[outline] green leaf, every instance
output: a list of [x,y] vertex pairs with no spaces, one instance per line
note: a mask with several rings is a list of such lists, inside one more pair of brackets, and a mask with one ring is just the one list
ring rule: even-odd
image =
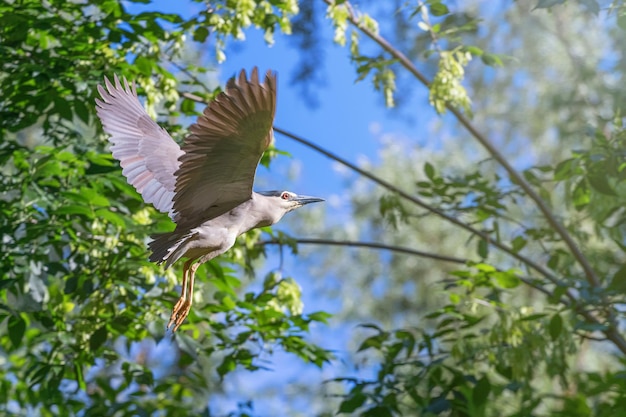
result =
[[74,368],[79,389],[83,390],[83,391],[87,389],[87,386],[84,377],[84,375],[81,363],[75,362],[74,364]]
[[525,247],[527,242],[526,239],[521,236],[516,236],[511,243],[512,243],[512,250],[517,253],[518,252]]
[[426,411],[438,415],[451,410],[451,402],[443,396],[440,396],[435,398],[430,402],[426,408]]
[[509,289],[514,288],[520,285],[521,281],[514,273],[506,272],[497,272],[493,274],[495,279],[498,286],[505,289]]
[[449,13],[448,7],[445,4],[441,3],[434,3],[430,5],[430,9],[431,13],[435,16],[441,16],[445,15]]
[[566,286],[557,286],[554,290],[552,294],[549,298],[549,301],[553,304],[560,304],[561,302],[561,297],[563,297],[566,293],[568,289]]
[[196,104],[194,101],[187,98],[184,98],[181,103],[181,104],[180,108],[181,112],[188,114],[194,114],[196,111]]
[[235,370],[237,364],[232,355],[233,354],[230,354],[225,357],[224,358],[222,362],[216,369],[218,373],[219,376],[222,377],[228,373],[234,370]]
[[623,15],[618,16],[617,21],[618,26],[623,30],[626,31],[626,16],[625,14],[621,14]]
[[432,164],[428,162],[427,161],[424,165],[424,171],[427,177],[431,180],[433,180],[435,176],[435,170]]
[[363,405],[367,399],[367,396],[361,392],[357,392],[348,396],[349,397],[340,404],[338,412],[341,413],[350,413],[354,411]]
[[481,59],[485,65],[491,66],[494,67],[499,67],[503,66],[503,63],[501,59],[498,55],[490,53],[484,53],[481,55]]
[[95,206],[100,206],[107,207],[111,205],[108,199],[102,195],[97,191],[91,188],[85,187],[80,187],[80,193],[88,200],[90,205]]
[[594,174],[587,177],[592,188],[601,193],[607,195],[614,196],[618,195],[610,184],[606,175],[602,174]]
[[153,63],[150,59],[140,56],[135,59],[134,64],[139,71],[144,75],[149,76],[152,74],[152,69]]
[[378,331],[379,333],[383,333],[384,332],[381,327],[373,323],[362,323],[364,324],[359,324],[359,327],[367,328],[368,329],[372,329]]
[[357,351],[360,352],[372,348],[379,350],[381,349],[384,341],[387,340],[387,335],[384,333],[376,335],[367,338],[363,341]]
[[114,167],[115,165],[112,155],[110,153],[106,153],[106,154],[90,151],[86,153],[87,160],[92,164],[99,165],[107,167]]
[[479,256],[483,259],[487,259],[489,252],[489,246],[486,240],[481,238],[478,242],[477,248],[477,252]]
[[474,265],[474,269],[475,268],[480,271],[485,272],[491,273],[492,272],[496,272],[497,270],[494,266],[489,264],[483,263],[478,263]]
[[68,214],[72,215],[75,214],[79,215],[83,215],[89,218],[93,218],[93,214],[92,210],[88,207],[81,206],[75,205],[69,205],[61,207],[54,211],[54,214],[59,215],[63,215]]
[[204,43],[209,35],[208,27],[204,26],[200,26],[194,31],[193,36],[193,40],[200,43]]
[[584,180],[580,180],[575,187],[572,195],[573,199],[573,203],[576,209],[580,210],[590,203],[590,198],[589,189],[587,184]]
[[561,181],[570,178],[573,174],[577,166],[577,159],[567,159],[567,160],[560,162],[557,166],[554,171],[553,177],[555,181]]
[[563,321],[562,317],[558,314],[555,314],[551,319],[548,326],[549,333],[553,341],[557,339],[561,334],[563,327]]
[[480,48],[476,46],[470,46],[465,46],[464,49],[465,50],[470,53],[474,56],[482,56],[484,53],[484,51]]
[[90,116],[89,111],[83,100],[79,99],[80,98],[76,98],[73,100],[74,110],[75,112],[78,117],[86,124],[88,124],[90,120]]
[[59,114],[60,117],[66,120],[71,121],[73,120],[73,115],[72,110],[68,102],[65,98],[61,97],[55,97],[54,102],[55,103],[54,108],[55,113]]
[[1,278],[0,276],[0,290],[2,290],[4,289],[12,286],[18,282],[18,280],[14,278]]
[[78,276],[74,275],[68,278],[65,282],[64,291],[65,294],[70,294],[76,291],[78,287]]
[[473,403],[478,406],[480,406],[486,403],[488,399],[491,389],[491,385],[489,380],[487,376],[482,377],[476,384],[473,389],[472,396]]
[[543,318],[547,316],[547,314],[543,313],[534,313],[536,314],[525,315],[521,318],[518,320],[523,321],[535,321]]
[[315,321],[323,323],[328,324],[328,319],[332,317],[333,317],[333,315],[329,313],[322,311],[317,311],[319,312],[314,312],[307,315],[307,316],[311,321]]
[[388,407],[380,406],[376,406],[367,410],[363,413],[362,414],[363,417],[393,417],[393,415],[389,409]]
[[595,323],[577,322],[574,327],[577,330],[581,330],[585,331],[590,332],[602,331],[603,332],[608,330],[609,326],[608,324],[599,323]]
[[97,351],[106,341],[108,336],[108,332],[106,326],[102,326],[93,333],[90,337],[89,343],[91,352],[93,353]]
[[114,212],[107,208],[100,208],[95,211],[95,215],[98,217],[108,221],[113,224],[120,227],[124,227],[126,223],[125,222],[124,217]]
[[626,264],[623,264],[615,273],[612,278],[608,286],[608,289],[621,293],[626,292]]
[[8,320],[8,326],[9,338],[13,347],[14,348],[18,348],[21,344],[26,328],[26,324],[20,315],[11,315]]
[[228,310],[232,310],[236,308],[236,303],[227,295],[226,295],[220,300],[222,304],[222,305],[228,309]]

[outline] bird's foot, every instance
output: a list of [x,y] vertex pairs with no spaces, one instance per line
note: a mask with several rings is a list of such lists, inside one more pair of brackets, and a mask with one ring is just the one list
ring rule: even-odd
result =
[[190,311],[191,307],[191,300],[181,297],[177,302],[174,307],[169,321],[167,325],[168,330],[173,324],[174,326],[172,330],[175,333],[187,317]]

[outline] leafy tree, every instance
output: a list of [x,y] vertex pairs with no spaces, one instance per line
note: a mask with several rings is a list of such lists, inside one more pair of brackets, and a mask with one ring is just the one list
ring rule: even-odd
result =
[[[397,253],[386,267],[375,269],[389,257],[354,252],[356,262],[329,264],[341,276],[355,270],[349,292],[361,301],[350,313],[359,320],[367,320],[367,312],[376,311],[383,323],[409,326],[391,332],[376,326],[374,335],[364,340],[357,350],[376,353],[366,357],[383,358],[376,378],[341,379],[352,389],[339,409],[369,415],[447,415],[613,415],[623,402],[623,387],[618,378],[623,349],[619,313],[611,311],[620,298],[614,287],[621,279],[622,245],[618,224],[620,169],[621,140],[621,90],[610,75],[620,67],[620,58],[605,60],[620,45],[612,40],[622,29],[606,29],[621,21],[621,5],[598,17],[585,7],[552,7],[549,14],[523,3],[506,9],[506,23],[498,13],[492,23],[477,18],[487,11],[472,3],[452,9],[440,2],[429,2],[394,14],[396,20],[413,23],[402,27],[401,38],[387,38],[366,27],[354,6],[345,3],[342,17],[360,36],[345,35],[353,41],[364,35],[380,46],[385,70],[412,75],[414,81],[430,84],[430,99],[436,111],[447,112],[436,132],[444,137],[456,137],[436,146],[444,152],[434,156],[400,141],[388,141],[375,175],[384,175],[386,192],[372,187],[353,196],[357,225],[345,229],[362,232],[350,235],[334,232],[343,239],[382,239]],[[481,56],[485,64],[497,66],[492,70],[468,72],[467,56]],[[547,56],[565,69],[554,79],[555,66],[546,65],[545,45],[555,41],[562,49]],[[431,261],[411,263],[396,249],[422,250]],[[464,91],[455,92],[466,73],[474,92],[471,114]],[[368,304],[367,283],[386,282],[383,298],[378,292]],[[600,381],[597,392],[576,390],[589,378]],[[582,27],[589,35],[579,42],[569,31],[580,33]],[[453,255],[447,266],[430,267],[441,263],[441,255]],[[425,72],[412,62],[426,57]],[[591,169],[581,167],[594,159],[600,164]],[[576,365],[582,362],[592,366],[588,373]],[[457,261],[465,262],[466,268],[454,270]],[[467,142],[472,136],[484,149]],[[418,54],[406,44],[419,44]],[[414,167],[422,162],[424,171],[417,173]],[[524,45],[513,51],[507,44]],[[429,319],[416,323],[415,315]],[[512,56],[494,55],[495,50]],[[347,33],[340,20],[336,25]],[[364,58],[355,56],[357,66]]]
[[[441,121],[433,132],[452,139],[427,156],[394,139],[383,149],[381,166],[358,167],[318,148],[358,173],[358,183],[373,181],[376,186],[353,196],[354,228],[334,228],[325,240],[299,242],[361,247],[374,238],[394,255],[377,257],[354,251],[350,270],[335,263],[332,253],[322,252],[328,269],[354,283],[350,290],[362,302],[333,319],[366,322],[357,336],[355,359],[374,369],[373,377],[338,375],[332,389],[340,398],[326,403],[328,414],[489,416],[618,416],[626,404],[622,299],[625,292],[623,205],[624,151],[622,68],[623,7],[621,3],[543,1],[500,4],[494,10],[471,2],[461,5],[435,0],[417,4],[337,1],[304,2],[274,1],[198,3],[194,15],[145,11],[114,1],[5,1],[0,4],[0,156],[1,160],[0,335],[0,408],[4,413],[51,415],[211,415],[207,399],[221,389],[220,378],[240,368],[250,372],[262,366],[267,347],[280,348],[311,364],[335,363],[328,352],[308,339],[310,323],[329,321],[325,312],[302,315],[297,285],[290,279],[271,273],[257,292],[241,286],[240,271],[251,271],[262,253],[258,232],[242,237],[237,249],[210,263],[190,320],[170,345],[163,338],[163,316],[176,298],[174,272],[163,272],[146,260],[146,230],[168,230],[170,221],[142,203],[108,154],[91,106],[98,81],[115,71],[138,81],[150,112],[176,117],[194,114],[214,93],[183,40],[212,41],[218,61],[224,58],[231,38],[240,38],[250,25],[262,29],[268,43],[277,29],[289,35],[293,25],[299,47],[319,52],[324,41],[318,25],[333,26],[335,42],[348,48],[357,80],[369,79],[387,106],[398,105],[397,114],[407,115],[407,92],[427,88],[429,101]],[[296,77],[308,92],[317,62],[303,54],[303,65]],[[367,289],[375,280],[383,283],[384,297],[378,302]],[[297,241],[266,229],[271,240],[294,245]],[[244,403],[230,415],[253,415],[254,408]],[[178,138],[185,132],[169,118],[168,128]],[[272,150],[262,162],[269,164],[278,151]],[[315,146],[295,134],[291,138]]]
[[[2,233],[0,300],[2,371],[0,410],[17,414],[29,412],[45,415],[110,415],[182,414],[194,415],[208,409],[207,397],[220,385],[218,379],[238,367],[258,369],[267,344],[280,348],[320,367],[331,355],[304,339],[310,322],[327,320],[324,313],[301,315],[296,286],[288,278],[269,276],[260,292],[245,291],[231,264],[244,269],[263,252],[253,246],[259,234],[250,234],[240,242],[245,251],[235,251],[208,266],[212,277],[199,292],[205,297],[195,300],[199,308],[189,321],[192,332],[177,335],[175,348],[162,341],[164,331],[163,312],[169,310],[176,296],[174,272],[162,273],[146,259],[147,230],[158,231],[173,227],[168,220],[144,205],[136,193],[126,182],[106,149],[103,135],[96,134],[93,102],[96,84],[106,75],[116,72],[139,81],[153,110],[158,101],[172,110],[179,100],[175,77],[164,66],[181,55],[184,34],[191,33],[198,42],[207,37],[207,18],[218,33],[234,34],[238,27],[236,11],[226,7],[215,13],[205,10],[187,21],[178,15],[155,12],[130,13],[119,1],[77,3],[69,1],[11,1],[0,4],[2,57],[0,75],[3,92],[0,107],[2,173],[0,226]],[[136,342],[158,341],[166,362],[155,369],[154,359],[129,354]],[[285,6],[251,17],[280,22],[286,12]],[[180,111],[193,115],[195,108],[183,100]],[[172,132],[179,132],[180,126],[168,126]]]

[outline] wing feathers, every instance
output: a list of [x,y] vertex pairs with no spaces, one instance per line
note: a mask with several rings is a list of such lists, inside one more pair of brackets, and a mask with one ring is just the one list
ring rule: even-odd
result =
[[116,75],[112,82],[105,77],[104,84],[97,87],[101,98],[96,99],[96,110],[110,141],[112,154],[119,162],[128,181],[142,196],[145,201],[154,205],[158,210],[168,213],[182,227],[194,227],[229,210],[250,198],[257,164],[272,138],[272,127],[276,104],[276,75],[269,70],[261,83],[258,70],[255,66],[248,80],[245,70],[229,80],[224,90],[204,111],[193,125],[182,149],[147,114],[138,99],[135,84],[123,79],[123,84]]
[[121,83],[116,74],[112,83],[106,76],[104,81],[105,87],[98,85],[97,89],[102,99],[96,99],[96,109],[105,131],[109,136],[113,157],[119,161],[127,180],[142,196],[145,201],[154,205],[159,211],[172,213],[174,191],[176,179],[174,175],[180,164],[178,159],[183,153],[166,131],[160,127],[147,114],[138,99],[135,84],[130,85],[126,79]]
[[206,108],[195,124],[190,127],[190,135],[186,138],[183,148],[184,154],[180,159],[181,165],[176,174],[176,181],[174,201],[174,220],[180,224],[187,223],[196,225],[222,214],[245,201],[251,197],[254,176],[258,162],[271,140],[271,130],[275,113],[276,95],[276,75],[268,71],[262,84],[259,80],[258,69],[254,67],[249,80],[245,71],[241,71],[238,77],[228,81],[224,91]]

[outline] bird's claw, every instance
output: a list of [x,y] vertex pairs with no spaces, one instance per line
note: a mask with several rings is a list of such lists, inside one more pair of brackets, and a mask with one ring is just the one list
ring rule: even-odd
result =
[[173,324],[174,326],[172,330],[175,333],[187,317],[190,311],[191,307],[191,301],[181,297],[177,302],[174,307],[169,321],[167,325],[168,330]]

